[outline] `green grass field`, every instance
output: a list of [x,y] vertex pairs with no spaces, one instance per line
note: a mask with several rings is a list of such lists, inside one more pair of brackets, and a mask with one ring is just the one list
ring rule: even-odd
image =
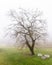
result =
[[[35,55],[33,56],[31,56],[29,50],[24,49],[22,50],[18,50],[15,48],[5,48],[1,49],[0,47],[0,65],[52,65],[52,48],[46,48],[42,49],[44,48],[39,49],[41,48],[35,49]],[[37,53],[48,54],[50,54],[51,57],[48,59],[46,59],[44,60],[37,56]]]

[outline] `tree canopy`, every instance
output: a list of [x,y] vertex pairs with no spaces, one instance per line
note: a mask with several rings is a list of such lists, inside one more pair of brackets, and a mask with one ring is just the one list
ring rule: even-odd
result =
[[42,18],[42,12],[38,11],[30,11],[22,9],[21,8],[18,12],[11,10],[10,11],[10,16],[12,20],[13,21],[15,21],[11,23],[13,24],[11,24],[9,29],[11,33],[12,30],[14,32],[12,33],[11,34],[11,35],[16,37],[18,39],[20,39],[18,40],[22,43],[21,44],[23,43],[26,44],[29,49],[30,50],[32,55],[34,55],[34,47],[37,40],[45,39],[45,38],[47,34],[47,32],[46,28],[47,30],[46,26],[46,22],[44,18]]

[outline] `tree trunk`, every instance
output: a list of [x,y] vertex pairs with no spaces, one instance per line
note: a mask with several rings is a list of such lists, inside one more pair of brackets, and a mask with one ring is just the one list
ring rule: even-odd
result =
[[35,41],[36,40],[32,40],[32,44],[31,51],[32,55],[35,55],[34,51]]
[[33,47],[28,44],[30,43],[26,43],[31,53],[31,55],[35,55],[34,50],[34,45]]
[[[27,45],[31,53],[31,55],[35,55],[35,53],[34,53],[34,46],[30,46],[29,42],[28,43],[26,42]],[[34,45],[33,43],[32,45]],[[33,42],[34,43],[34,42]]]
[[34,52],[34,39],[32,42],[32,46],[30,45],[25,35],[26,44],[28,47],[31,53],[31,55],[32,55],[36,54]]
[[30,52],[31,50],[31,55],[35,55],[34,50],[31,46]]

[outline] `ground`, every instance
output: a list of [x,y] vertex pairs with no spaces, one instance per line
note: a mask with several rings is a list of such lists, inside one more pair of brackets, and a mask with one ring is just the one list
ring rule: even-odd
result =
[[[21,50],[19,50],[15,48],[0,48],[0,65],[52,65],[52,48],[43,48],[45,49],[41,48],[35,49],[35,55],[33,56],[30,55],[29,50],[25,49]],[[37,53],[48,54],[51,56],[49,59],[46,59],[44,60],[37,56]]]

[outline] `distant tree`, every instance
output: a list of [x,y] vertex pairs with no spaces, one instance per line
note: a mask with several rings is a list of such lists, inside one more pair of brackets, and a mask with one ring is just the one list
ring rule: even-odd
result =
[[22,9],[20,9],[19,12],[18,12],[11,10],[10,9],[10,14],[12,21],[15,21],[11,23],[13,24],[10,25],[10,28],[9,28],[12,33],[11,32],[12,36],[14,36],[21,41],[21,46],[23,41],[24,44],[26,44],[30,51],[33,56],[35,54],[34,51],[35,44],[37,40],[40,40],[45,39],[46,35],[47,35],[46,28],[46,24],[45,20],[41,17],[42,15],[43,14],[39,11],[30,11]]

